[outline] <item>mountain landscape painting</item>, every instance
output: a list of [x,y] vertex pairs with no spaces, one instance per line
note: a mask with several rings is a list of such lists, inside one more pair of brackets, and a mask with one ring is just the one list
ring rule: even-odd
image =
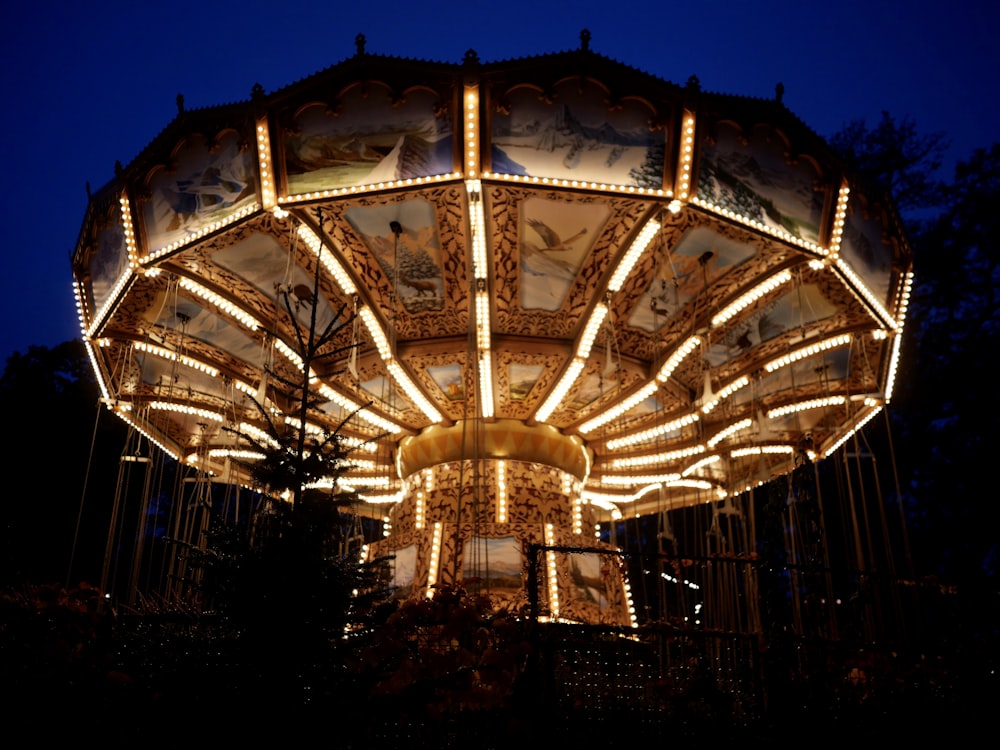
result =
[[[437,96],[431,92],[413,92],[401,106],[393,106],[387,90],[382,96],[372,92],[365,96],[358,90],[346,95],[336,116],[327,106],[318,104],[307,108],[296,117],[294,129],[286,137],[283,145],[289,195],[450,173],[454,170],[451,120],[447,116],[437,117],[434,112]],[[379,123],[374,131],[371,123]]]
[[719,124],[716,138],[702,147],[697,197],[701,200],[732,211],[747,219],[760,222],[773,230],[786,232],[800,239],[818,243],[824,193],[815,189],[817,174],[804,160],[796,164],[788,159],[783,139],[764,133],[742,134],[733,126]]
[[492,120],[492,171],[501,173],[553,178],[656,189],[662,188],[666,138],[665,131],[650,129],[650,112],[639,104],[627,103],[611,111],[607,104],[607,93],[595,87],[585,87],[575,81],[557,87],[551,102],[542,101],[535,91],[520,90],[510,93],[508,114],[498,113]]

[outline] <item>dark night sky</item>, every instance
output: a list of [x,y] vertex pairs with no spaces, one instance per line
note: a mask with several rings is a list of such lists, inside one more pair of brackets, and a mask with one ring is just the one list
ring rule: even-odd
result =
[[245,100],[256,82],[270,92],[354,55],[356,34],[366,35],[368,53],[457,62],[472,48],[484,62],[578,48],[581,28],[592,31],[591,50],[678,84],[696,74],[704,90],[771,99],[779,81],[785,85],[784,104],[818,133],[828,137],[853,119],[876,123],[884,109],[897,118],[912,117],[921,133],[943,132],[953,145],[943,178],[952,178],[952,163],[1000,139],[998,92],[1000,5],[976,0],[956,0],[944,5],[923,0],[843,0],[825,3],[766,0],[750,3],[595,2],[511,4],[445,0],[431,3],[258,2],[192,4],[54,0],[8,4],[0,30],[5,156],[3,174],[6,278],[0,360],[33,344],[52,346],[78,335],[69,261],[85,214],[87,181],[96,189],[112,179],[116,159],[128,164],[176,115],[176,95],[182,92],[188,109]]

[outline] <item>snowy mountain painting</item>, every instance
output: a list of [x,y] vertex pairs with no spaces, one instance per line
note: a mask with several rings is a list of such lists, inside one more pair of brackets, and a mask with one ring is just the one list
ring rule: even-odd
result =
[[717,139],[714,144],[706,144],[702,150],[698,188],[698,198],[734,212],[748,219],[758,221],[775,230],[781,230],[807,241],[818,242],[822,213],[823,193],[814,189],[815,173],[804,161],[798,165],[790,165],[785,156],[783,142],[777,138],[769,139],[754,134],[747,145],[741,145],[734,127],[720,125]]
[[626,105],[616,111],[609,111],[604,93],[592,88],[581,92],[578,82],[558,87],[553,103],[545,103],[533,92],[522,90],[511,93],[509,113],[494,115],[492,130],[492,170],[496,172],[582,181],[604,184],[653,188],[662,188],[665,151],[665,135],[663,131],[652,131],[649,126],[649,112],[637,105]]
[[[441,311],[444,305],[444,283],[441,266],[441,249],[436,227],[434,207],[424,199],[414,199],[401,204],[353,207],[346,211],[346,219],[358,233],[388,278],[395,283],[396,292],[407,311],[412,313]],[[391,230],[394,223],[398,223],[400,232],[398,236]]]
[[239,135],[231,133],[210,149],[205,139],[193,139],[178,155],[176,169],[159,171],[150,183],[151,195],[144,208],[143,219],[150,250],[155,251],[192,236],[204,227],[221,220],[255,201],[255,160],[251,151],[241,148]]
[[[295,122],[296,130],[287,135],[284,144],[289,195],[411,178],[451,173],[455,168],[452,147],[452,126],[448,117],[436,117],[434,113],[435,95],[429,92],[417,92],[410,95],[404,105],[393,107],[387,95],[362,97],[359,91],[345,98],[336,117],[323,106],[313,106],[302,112]],[[373,123],[378,123],[377,130],[372,131]]]

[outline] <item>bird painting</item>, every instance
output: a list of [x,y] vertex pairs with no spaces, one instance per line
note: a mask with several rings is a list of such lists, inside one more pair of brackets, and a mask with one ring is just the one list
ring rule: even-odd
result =
[[587,234],[586,226],[578,232],[566,240],[562,240],[558,234],[542,221],[535,219],[527,219],[528,224],[539,236],[545,244],[545,246],[537,249],[547,253],[560,252],[567,252],[574,249],[570,246]]

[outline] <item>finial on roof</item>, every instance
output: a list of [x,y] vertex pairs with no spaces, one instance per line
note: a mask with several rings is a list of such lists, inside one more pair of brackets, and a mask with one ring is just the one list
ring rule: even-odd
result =
[[464,62],[469,65],[479,63],[479,58],[478,53],[474,49],[470,48],[466,52],[464,56]]
[[584,51],[589,51],[589,43],[591,39],[591,34],[588,29],[584,29],[580,31],[581,49]]
[[178,111],[178,115],[184,112],[184,97],[182,93],[178,93],[176,98],[176,102]]
[[120,160],[116,160],[114,168],[114,173],[115,171],[116,178],[121,178],[124,172],[123,166]]
[[779,104],[782,103],[784,92],[784,85],[782,82],[778,82],[775,89],[775,96],[776,100]]
[[687,88],[693,91],[700,91],[700,81],[696,75],[689,76],[687,83]]
[[357,56],[365,56],[365,47],[366,39],[364,34],[358,33],[355,38],[355,42],[357,49]]
[[264,94],[265,94],[263,86],[258,82],[253,85],[251,92],[251,100],[258,101],[264,98]]

